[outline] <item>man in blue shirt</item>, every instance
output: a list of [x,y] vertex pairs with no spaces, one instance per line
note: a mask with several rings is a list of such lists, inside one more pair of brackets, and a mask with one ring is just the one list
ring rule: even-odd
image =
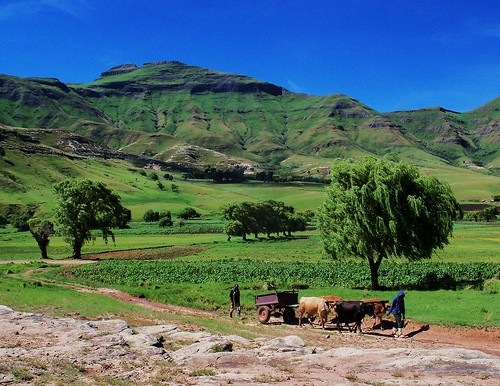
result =
[[393,328],[392,332],[395,337],[399,337],[403,335],[402,330],[404,326],[405,312],[405,303],[404,301],[405,295],[403,290],[400,290],[397,295],[392,301],[391,305],[387,313],[389,314],[393,313],[396,321],[397,329]]

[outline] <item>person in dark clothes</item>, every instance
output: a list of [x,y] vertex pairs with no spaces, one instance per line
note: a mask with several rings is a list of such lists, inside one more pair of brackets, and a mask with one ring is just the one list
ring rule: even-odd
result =
[[392,313],[394,316],[396,321],[397,329],[394,326],[393,331],[393,336],[399,337],[403,335],[402,331],[404,326],[405,312],[405,303],[404,301],[405,295],[403,290],[400,290],[397,295],[392,301],[391,305],[387,313],[390,314]]
[[229,314],[231,319],[233,316],[233,312],[236,308],[238,315],[238,317],[241,317],[240,293],[240,290],[238,284],[235,284],[235,285],[231,290],[229,295],[231,304]]

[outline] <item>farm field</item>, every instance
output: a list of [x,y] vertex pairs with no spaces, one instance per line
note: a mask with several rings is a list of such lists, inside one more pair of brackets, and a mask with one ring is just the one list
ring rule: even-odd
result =
[[[227,242],[227,236],[222,233],[175,233],[165,229],[158,228],[156,224],[132,223],[130,229],[115,231],[116,242],[107,244],[97,236],[95,241],[85,245],[82,251],[82,255],[102,253],[101,258],[105,258],[105,254],[114,252],[114,258],[119,258],[121,252],[124,258],[132,259],[137,250],[142,250],[140,258],[146,258],[148,249],[156,258],[161,257],[161,251],[155,253],[154,248],[174,247],[178,250],[184,247],[196,247],[196,254],[188,248],[182,253],[175,255],[184,259],[200,260],[252,258],[254,255],[266,260],[295,261],[317,261],[327,259],[323,256],[320,240],[316,232],[312,230],[297,233],[291,238],[282,238],[268,239],[264,237],[257,239],[250,237],[248,242],[244,242],[238,237],[233,237],[231,242]],[[436,252],[432,260],[444,262],[493,262],[500,263],[500,225],[490,224],[457,223],[454,228],[453,236],[445,248]],[[41,257],[38,247],[30,232],[16,232],[11,227],[0,229],[0,260],[37,260]],[[52,236],[48,249],[49,257],[53,259],[64,259],[71,255],[71,247],[60,237]],[[216,232],[222,232],[222,225],[216,222],[208,221],[191,220],[198,228],[208,228]],[[188,226],[177,232],[187,232]]]
[[[45,311],[61,315],[74,312],[90,317],[97,317],[99,312],[105,312],[106,305],[91,309],[84,306],[75,288],[88,288],[105,287],[121,289],[131,294],[159,302],[197,308],[225,314],[228,289],[238,280],[243,290],[244,314],[250,317],[254,314],[253,296],[262,292],[266,281],[274,281],[280,289],[289,289],[293,285],[305,285],[310,288],[300,289],[300,294],[305,296],[335,294],[348,299],[373,298],[393,299],[394,290],[376,292],[354,288],[353,283],[366,280],[366,267],[364,263],[346,262],[348,267],[360,266],[363,273],[352,273],[365,279],[353,278],[354,282],[346,285],[334,286],[313,279],[315,270],[336,266],[329,258],[322,256],[319,238],[314,230],[298,233],[292,238],[251,239],[246,243],[235,237],[229,243],[223,233],[190,234],[186,233],[157,234],[162,231],[154,225],[132,223],[131,229],[117,231],[116,245],[98,240],[83,247],[83,261],[102,260],[103,272],[113,272],[106,280],[89,273],[94,265],[82,267],[69,265],[57,266],[58,261],[64,264],[71,251],[60,237],[53,237],[48,251],[54,265],[40,262],[38,247],[28,232],[14,232],[10,227],[0,231],[0,272],[4,288],[0,292],[0,302],[15,307]],[[417,321],[455,326],[500,326],[497,309],[500,309],[500,298],[497,280],[489,281],[483,289],[459,285],[457,290],[422,291],[417,288],[411,290],[411,318]],[[467,275],[475,275],[473,271],[497,270],[500,259],[498,248],[500,237],[500,227],[494,225],[456,224],[453,237],[448,245],[429,262],[422,263],[430,270],[440,269],[451,274],[458,264],[467,266]],[[394,276],[404,277],[404,270],[416,269],[402,261],[381,264],[382,283]],[[171,266],[178,267],[181,263],[197,268],[185,278],[163,279],[161,273]],[[226,276],[198,281],[197,267],[207,272],[212,269]],[[289,268],[303,270],[307,266],[312,272],[299,280],[293,275],[286,279]],[[135,281],[130,270],[135,266],[146,276]],[[260,272],[272,262],[276,273]],[[207,222],[213,230],[218,227],[217,223],[212,220]],[[439,306],[428,309],[430,300],[435,301]],[[31,264],[15,264],[31,260]],[[459,270],[455,275],[466,275]],[[184,230],[192,229],[188,223]],[[239,269],[247,275],[238,274]],[[191,221],[200,225],[200,220]],[[491,264],[482,266],[472,264]],[[131,278],[124,281],[119,278]]]

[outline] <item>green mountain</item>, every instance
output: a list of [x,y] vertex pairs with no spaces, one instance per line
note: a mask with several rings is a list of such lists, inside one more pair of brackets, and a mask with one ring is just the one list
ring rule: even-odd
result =
[[[53,157],[62,157],[75,166],[93,160],[124,162],[140,168],[155,161],[166,170],[205,170],[208,165],[222,169],[238,165],[249,173],[271,169],[275,174],[325,177],[332,158],[343,157],[386,156],[407,161],[447,180],[464,198],[478,199],[495,192],[500,174],[500,97],[470,112],[459,113],[436,107],[411,111],[402,111],[382,114],[346,95],[338,94],[315,96],[290,92],[282,87],[241,75],[223,73],[172,61],[168,62],[147,63],[140,67],[130,64],[115,67],[105,72],[95,81],[84,84],[65,84],[56,79],[21,78],[0,74],[0,186],[10,191],[29,190],[30,173],[35,173],[31,159],[37,154],[37,171],[32,180],[46,187],[65,176],[81,175],[76,167],[66,170]],[[24,163],[30,164],[32,168],[17,168]],[[46,173],[45,182],[40,182],[40,175]],[[100,171],[95,174],[105,178]]]

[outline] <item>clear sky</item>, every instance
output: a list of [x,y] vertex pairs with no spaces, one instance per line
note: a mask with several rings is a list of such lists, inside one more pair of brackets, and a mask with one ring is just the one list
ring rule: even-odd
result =
[[233,0],[0,0],[0,73],[18,76],[55,77],[66,83],[89,83],[110,67],[125,63],[141,65],[148,61],[175,60],[224,72],[243,74],[279,85],[293,91],[316,95],[339,93],[346,94],[381,112],[439,106],[458,111],[472,110],[500,95],[500,0]]

